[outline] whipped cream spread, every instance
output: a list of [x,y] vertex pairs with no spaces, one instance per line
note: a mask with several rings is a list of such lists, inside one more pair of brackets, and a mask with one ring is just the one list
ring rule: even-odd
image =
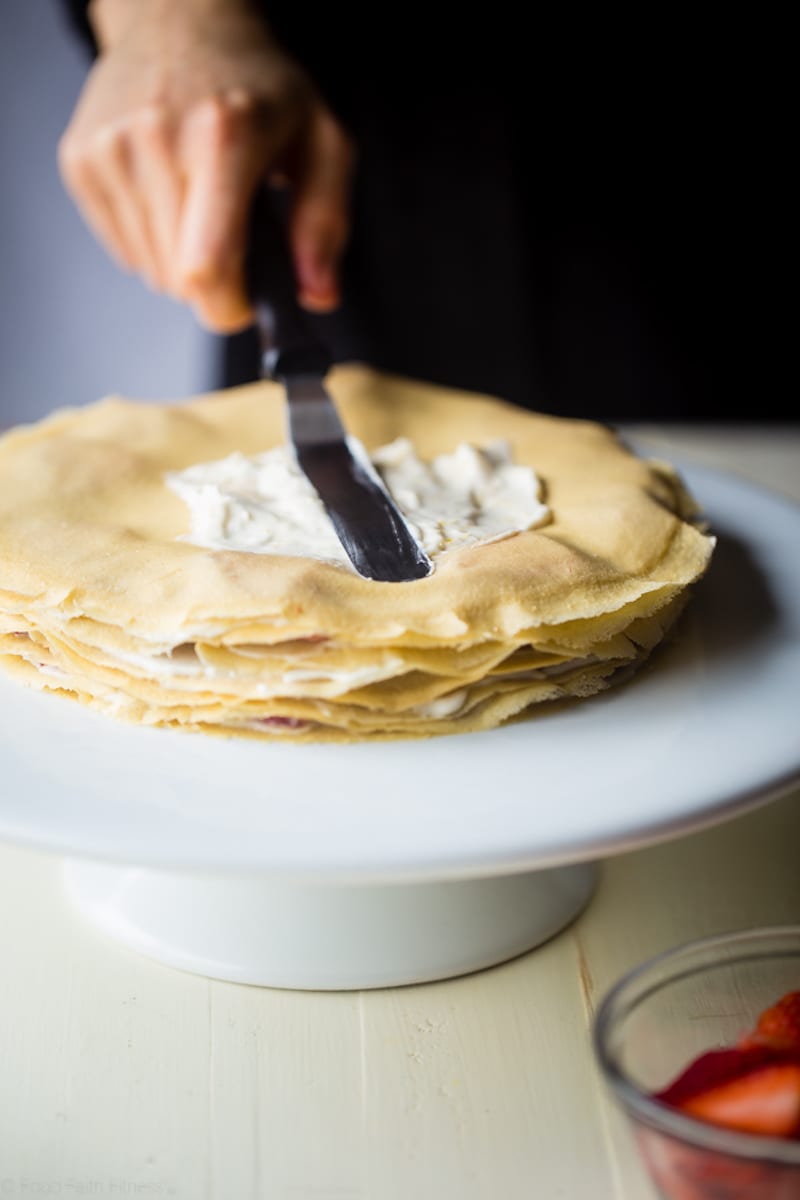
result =
[[[370,458],[358,440],[350,438],[351,449],[392,496],[416,538],[432,559],[455,548],[498,540],[545,523],[551,514],[541,500],[541,484],[533,469],[512,462],[509,445],[500,439],[480,448],[462,442],[453,452],[423,463],[408,439],[400,438],[376,450]],[[167,474],[167,483],[189,508],[191,528],[183,540],[208,548],[315,558],[352,568],[320,499],[298,466],[289,447],[280,446],[250,458],[238,452],[223,459]]]

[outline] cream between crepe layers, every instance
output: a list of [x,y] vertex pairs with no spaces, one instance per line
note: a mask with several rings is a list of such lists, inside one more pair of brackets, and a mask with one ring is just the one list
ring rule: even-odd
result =
[[0,440],[0,663],[32,686],[67,693],[98,709],[141,723],[304,740],[426,735],[488,728],[544,700],[591,694],[628,674],[661,640],[709,562],[714,542],[697,523],[694,502],[669,464],[638,459],[603,425],[527,413],[499,401],[389,377],[358,367],[339,367],[329,381],[347,427],[369,450],[406,437],[424,460],[450,453],[460,441],[480,447],[501,439],[542,479],[551,519],[546,525],[494,542],[448,551],[429,578],[404,585],[370,582],[341,566],[311,559],[214,550],[187,543],[187,509],[165,483],[166,475],[236,453],[253,457],[283,443],[283,397],[278,385],[259,384],[162,406],[113,398],[13,431]]

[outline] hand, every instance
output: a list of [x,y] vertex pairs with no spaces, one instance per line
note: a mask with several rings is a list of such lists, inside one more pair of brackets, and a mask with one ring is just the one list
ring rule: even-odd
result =
[[101,50],[59,146],[59,166],[66,187],[98,240],[122,267],[141,274],[151,287],[191,304],[202,324],[219,333],[245,328],[253,318],[243,285],[249,211],[255,191],[264,178],[288,184],[292,192],[289,235],[301,304],[321,312],[337,307],[340,297],[337,265],[349,231],[349,195],[355,153],[349,139],[317,94],[307,75],[274,41],[261,16],[244,0],[94,0],[90,12]]

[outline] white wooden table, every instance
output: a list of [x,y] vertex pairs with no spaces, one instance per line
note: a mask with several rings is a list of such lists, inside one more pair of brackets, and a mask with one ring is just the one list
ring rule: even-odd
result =
[[[623,1119],[608,1101],[591,1058],[588,1023],[599,998],[621,972],[648,955],[684,940],[731,928],[800,920],[800,793],[795,793],[714,828],[606,861],[597,895],[577,922],[545,946],[500,967],[449,982],[362,993],[288,993],[215,982],[160,966],[104,938],[75,915],[62,896],[59,859],[2,845],[0,852],[0,1197],[177,1197],[181,1200],[552,1200],[653,1200]],[[628,430],[663,458],[673,453],[727,469],[800,500],[800,424],[779,429],[642,427]]]

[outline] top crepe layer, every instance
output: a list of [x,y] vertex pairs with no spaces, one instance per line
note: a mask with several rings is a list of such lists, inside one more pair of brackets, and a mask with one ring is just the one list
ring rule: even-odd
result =
[[406,584],[371,582],[342,567],[310,559],[210,550],[178,540],[188,532],[189,512],[165,484],[165,474],[233,453],[256,454],[284,442],[285,432],[283,388],[263,382],[166,405],[111,398],[81,409],[62,410],[36,425],[19,428],[0,438],[0,609],[36,620],[36,613],[57,612],[62,619],[85,617],[157,648],[194,640],[267,644],[320,635],[353,646],[465,646],[487,642],[554,644],[577,653],[624,630],[629,621],[657,612],[706,570],[714,542],[698,525],[693,500],[670,465],[634,456],[613,430],[600,424],[526,412],[501,401],[394,378],[352,365],[333,370],[328,383],[346,426],[370,451],[401,436],[410,438],[423,460],[451,451],[459,441],[482,445],[499,437],[509,440],[515,461],[532,467],[543,482],[552,519],[547,525],[496,542],[448,552],[428,578]]

